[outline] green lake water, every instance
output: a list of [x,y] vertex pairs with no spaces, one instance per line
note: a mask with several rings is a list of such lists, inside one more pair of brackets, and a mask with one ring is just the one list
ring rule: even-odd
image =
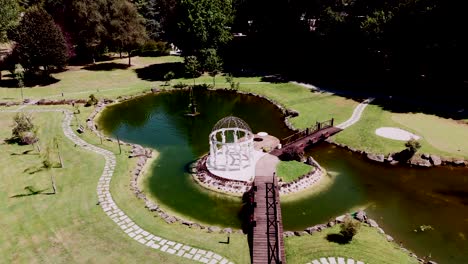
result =
[[[468,263],[468,170],[460,168],[440,168],[422,169],[388,166],[367,161],[361,157],[323,142],[308,151],[329,173],[333,182],[327,190],[316,194],[304,195],[299,199],[282,203],[284,230],[299,230],[328,220],[356,208],[361,207],[398,241],[421,256],[429,255],[442,263]],[[107,134],[116,136],[128,142],[136,143],[156,149],[160,155],[154,166],[146,188],[161,204],[187,219],[220,226],[240,227],[241,200],[207,191],[196,185],[187,171],[190,164],[209,150],[208,136],[215,123],[225,116],[234,115],[246,121],[255,133],[264,131],[281,139],[292,132],[285,126],[281,112],[267,101],[250,96],[226,92],[195,92],[200,115],[196,117],[185,116],[189,100],[187,92],[177,91],[155,95],[150,95],[109,107],[101,114],[100,125]],[[431,225],[435,230],[421,232],[414,232],[420,225]]]

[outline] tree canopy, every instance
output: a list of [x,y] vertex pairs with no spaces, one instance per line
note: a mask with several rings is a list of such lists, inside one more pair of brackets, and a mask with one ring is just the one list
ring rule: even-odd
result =
[[0,43],[6,41],[7,37],[6,32],[15,25],[15,24],[19,19],[19,6],[17,1],[15,0],[0,0]]
[[181,0],[178,7],[177,17],[178,19],[177,23],[178,29],[175,41],[177,46],[182,49],[184,55],[192,55],[197,54],[200,50],[212,48],[217,50],[227,44],[232,38],[232,34],[230,31],[230,26],[233,20],[233,10],[231,0]]
[[11,34],[11,38],[16,42],[15,48],[18,55],[19,61],[26,71],[31,72],[38,72],[41,65],[47,75],[51,66],[58,67],[64,67],[68,58],[68,54],[65,40],[59,27],[54,23],[53,19],[42,7],[34,6],[27,10],[15,31]]

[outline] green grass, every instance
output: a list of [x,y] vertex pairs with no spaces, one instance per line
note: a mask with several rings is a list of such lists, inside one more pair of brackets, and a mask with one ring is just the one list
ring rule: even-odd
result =
[[[51,75],[60,81],[53,84],[41,87],[41,86],[30,88],[23,88],[24,98],[37,99],[43,98],[54,99],[70,99],[87,98],[91,94],[95,94],[97,98],[115,98],[120,96],[140,93],[144,91],[148,91],[154,84],[160,82],[153,82],[141,79],[137,75],[135,70],[141,68],[154,64],[158,64],[181,61],[181,57],[170,56],[152,58],[144,57],[138,57],[132,58],[132,67],[125,69],[103,70],[99,71],[87,70],[80,66],[68,66],[69,70],[61,73]],[[17,88],[1,87],[0,83],[0,101],[21,101],[21,91]],[[126,65],[127,59],[117,59],[110,62]],[[9,72],[3,71],[4,75]],[[8,80],[8,76],[3,79]],[[100,62],[100,64],[109,62]],[[60,96],[63,92],[64,96]]]
[[[0,160],[0,187],[2,191],[0,197],[0,226],[4,230],[0,240],[0,263],[127,263],[190,263],[186,259],[153,250],[136,242],[124,234],[110,218],[102,210],[97,204],[96,187],[105,162],[101,156],[77,147],[63,135],[61,127],[62,113],[36,113],[33,120],[39,127],[39,135],[42,148],[56,136],[61,137],[61,152],[66,168],[57,168],[50,171],[41,170],[42,162],[36,151],[26,154],[21,154],[33,148],[29,146],[10,145],[3,142],[0,146],[3,154]],[[178,224],[169,225],[152,215],[144,208],[144,204],[133,195],[129,188],[129,171],[136,162],[127,158],[129,149],[125,147],[119,156],[117,144],[104,141],[103,146],[117,154],[117,166],[111,185],[111,191],[116,202],[136,223],[146,230],[167,238],[217,252],[239,263],[248,263],[248,247],[245,235],[231,234],[231,244],[218,243],[227,239],[225,234],[209,234],[204,231],[194,230]],[[10,137],[10,123],[14,114],[0,112],[0,139]],[[50,173],[55,173],[58,190],[57,195],[45,195],[51,191]],[[37,190],[43,190],[43,194],[32,195],[13,198],[12,196],[30,194],[23,188],[30,186]],[[100,146],[99,138],[86,131],[83,138],[89,142]],[[83,107],[79,122],[83,122],[92,109]]]
[[375,135],[375,129],[382,127],[398,127],[423,137],[420,140],[422,146],[418,153],[428,153],[435,154],[447,157],[461,157],[468,158],[468,142],[463,139],[468,137],[468,125],[459,124],[455,121],[424,114],[416,114],[408,113],[402,114],[385,111],[379,106],[375,105],[369,105],[364,111],[360,121],[336,135],[335,140],[340,143],[345,144],[351,147],[375,153],[379,153],[386,154],[403,150],[405,142],[385,138]]
[[276,168],[277,176],[283,180],[283,182],[291,182],[304,175],[310,172],[314,169],[312,166],[296,161],[280,161],[277,166]]
[[390,264],[399,263],[403,264],[418,263],[418,261],[402,251],[395,243],[386,242],[384,235],[378,233],[376,229],[365,226],[361,227],[357,234],[349,244],[338,244],[327,240],[327,234],[339,234],[339,226],[334,226],[319,233],[315,233],[311,236],[307,235],[299,237],[291,237],[285,238],[286,261],[289,263],[307,263],[322,257],[342,257],[362,261],[367,264]]

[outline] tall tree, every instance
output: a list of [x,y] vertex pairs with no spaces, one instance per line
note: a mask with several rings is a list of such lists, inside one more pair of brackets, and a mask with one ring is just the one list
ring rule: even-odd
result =
[[232,2],[229,0],[181,0],[179,5],[177,17],[178,33],[177,31],[176,45],[181,48],[184,55],[195,55],[201,50],[211,48],[218,50],[228,43],[232,38],[230,28],[233,18]]
[[12,34],[13,40],[17,42],[15,49],[17,50],[20,62],[26,71],[33,73],[38,72],[42,65],[45,74],[48,75],[51,66],[58,67],[64,67],[68,58],[68,54],[66,44],[60,28],[54,22],[51,16],[41,7],[35,6],[27,10],[19,25]]
[[217,74],[222,71],[222,67],[223,65],[222,60],[218,55],[216,50],[214,49],[207,49],[201,51],[204,63],[203,67],[205,71],[207,71],[213,78],[213,86],[214,88],[216,84],[215,79]]
[[108,0],[75,0],[71,2],[71,11],[70,9],[71,20],[69,26],[74,34],[74,38],[76,43],[83,53],[91,55],[94,64],[98,50],[105,42],[108,36],[108,32],[106,26],[106,22],[108,19],[108,13],[107,8],[108,4]]
[[6,33],[11,27],[15,25],[19,18],[19,6],[17,1],[15,0],[0,0],[0,43],[6,41],[7,39]]
[[131,66],[131,56],[132,50],[143,44],[147,37],[146,31],[144,25],[144,20],[138,13],[134,5],[126,0],[113,1],[111,8],[111,13],[110,30],[112,38],[112,42],[119,48],[128,52],[128,65]]
[[143,17],[145,20],[145,25],[149,38],[156,40],[167,39],[166,31],[169,31],[169,22],[173,19],[174,11],[176,4],[176,0],[133,0],[132,3],[134,3],[138,11]]

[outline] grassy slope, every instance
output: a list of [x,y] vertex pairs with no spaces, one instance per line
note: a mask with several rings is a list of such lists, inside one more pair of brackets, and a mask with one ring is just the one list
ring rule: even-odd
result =
[[286,254],[286,259],[288,263],[308,263],[315,259],[322,257],[342,257],[362,261],[367,264],[389,264],[398,263],[402,264],[409,263],[418,263],[418,261],[399,249],[396,244],[387,242],[384,236],[378,233],[376,229],[365,226],[362,226],[358,233],[350,243],[342,245],[333,242],[329,242],[326,238],[328,234],[339,234],[339,226],[336,226],[311,236],[307,235],[299,237],[293,237],[285,238]]
[[284,182],[290,182],[310,172],[310,171],[314,168],[309,165],[296,161],[280,161],[276,168],[278,178],[279,176],[283,181]]
[[[33,263],[61,263],[70,262],[113,263],[117,262],[128,263],[140,262],[173,263],[189,263],[186,259],[176,257],[147,248],[129,238],[105,215],[100,207],[96,205],[96,185],[102,171],[104,161],[102,157],[75,147],[63,134],[60,125],[63,115],[56,113],[34,114],[35,121],[40,127],[39,134],[43,145],[57,135],[61,137],[62,154],[65,164],[65,169],[51,169],[57,178],[58,194],[54,195],[41,194],[16,198],[10,196],[27,193],[24,186],[32,186],[45,192],[51,192],[49,172],[43,171],[32,174],[24,171],[28,168],[41,168],[41,160],[37,154],[13,155],[31,149],[31,146],[1,145],[2,153],[7,153],[0,160],[0,187],[2,191],[0,198],[0,226],[4,232],[0,239],[0,262]],[[216,234],[208,234],[203,231],[192,230],[180,225],[168,225],[150,214],[129,190],[129,169],[134,162],[128,162],[128,158],[124,155],[117,155],[118,161],[111,188],[112,193],[117,203],[134,221],[147,230],[171,239],[218,252],[231,259],[245,264],[248,259],[248,247],[244,235],[233,234],[229,245],[218,243],[226,240],[226,235]],[[9,125],[13,114],[0,113],[0,123],[2,128],[9,127],[0,131],[0,138],[10,137]],[[86,132],[84,138],[98,144],[99,139]],[[117,146],[108,142],[104,142],[105,146],[118,154]],[[84,112],[82,117],[87,116]]]
[[369,105],[365,110],[360,121],[354,125],[341,132],[335,136],[336,141],[350,146],[356,148],[376,153],[381,153],[386,154],[392,152],[398,152],[405,148],[404,141],[391,140],[376,135],[375,130],[380,127],[398,127],[416,134],[422,136],[420,153],[430,153],[450,157],[463,157],[468,158],[468,144],[462,139],[468,137],[468,126],[459,124],[454,121],[423,114],[398,114],[385,111],[379,106],[373,105]]

